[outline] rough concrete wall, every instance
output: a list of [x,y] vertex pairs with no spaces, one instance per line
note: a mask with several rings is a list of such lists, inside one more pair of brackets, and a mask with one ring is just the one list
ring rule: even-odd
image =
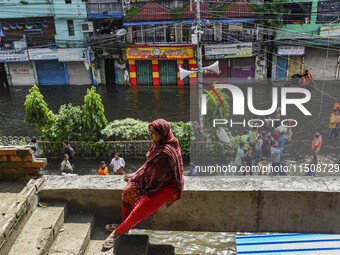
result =
[[[326,68],[325,67],[325,63],[326,59],[327,51],[319,48],[310,48],[306,47],[305,56],[305,69],[309,70],[315,80],[324,80],[324,77],[325,77],[326,80],[335,80],[336,76],[337,61],[339,53],[338,51],[330,50],[329,49],[328,55],[328,59],[326,63]],[[324,76],[324,75],[326,70],[326,76]]]
[[12,85],[14,86],[27,85],[31,86],[36,83],[34,70],[32,62],[26,62],[22,63],[18,62],[20,63],[8,63],[9,72],[11,77]]
[[[253,232],[293,232],[316,233],[340,233],[340,185],[339,177],[322,177],[312,178],[295,176],[278,178],[266,177],[253,178],[241,177],[203,177],[185,178],[185,190],[182,198],[168,208],[164,206],[148,218],[140,223],[138,227],[142,228],[166,230],[200,231]],[[41,200],[67,200],[71,207],[97,211],[98,214],[115,222],[121,222],[120,205],[121,192],[126,184],[121,177],[111,176],[86,176],[70,177],[48,176],[39,193]]]
[[69,84],[72,85],[87,85],[91,84],[90,72],[88,69],[87,71],[83,62],[78,61],[80,62],[67,62],[67,67],[69,78]]
[[0,179],[13,179],[26,178],[26,177],[30,178],[31,175],[38,174],[41,168],[43,168],[47,163],[47,159],[37,159],[33,156],[33,152],[30,148],[30,146],[18,146],[14,147],[8,146],[0,146]]

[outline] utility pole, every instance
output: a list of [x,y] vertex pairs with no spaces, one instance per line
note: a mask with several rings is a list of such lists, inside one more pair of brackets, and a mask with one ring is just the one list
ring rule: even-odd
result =
[[202,62],[202,53],[201,36],[202,32],[201,29],[200,8],[200,0],[196,0],[197,24],[197,74],[197,82],[198,94],[199,114],[199,119],[200,131],[203,132],[204,126],[202,111],[201,112],[202,104],[202,89],[203,83]]

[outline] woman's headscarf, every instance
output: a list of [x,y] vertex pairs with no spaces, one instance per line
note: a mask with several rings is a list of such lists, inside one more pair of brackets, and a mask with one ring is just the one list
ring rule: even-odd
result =
[[[158,119],[149,124],[149,134],[151,126],[158,132],[162,135],[160,141],[154,143],[148,151],[146,155],[148,159],[144,165],[144,169],[148,169],[153,163],[155,158],[164,153],[168,156],[170,160],[171,168],[173,171],[175,182],[176,182],[177,192],[172,198],[167,201],[167,206],[169,206],[176,200],[180,198],[183,192],[184,183],[183,172],[183,166],[181,150],[178,141],[171,131],[169,123],[163,119]],[[156,167],[166,167],[164,166],[160,165]]]

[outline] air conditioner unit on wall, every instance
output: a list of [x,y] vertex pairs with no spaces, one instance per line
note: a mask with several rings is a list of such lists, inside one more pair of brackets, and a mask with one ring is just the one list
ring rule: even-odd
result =
[[93,26],[93,22],[92,21],[88,21],[86,22],[82,22],[81,25],[81,31],[85,33],[86,32],[93,32],[94,30]]

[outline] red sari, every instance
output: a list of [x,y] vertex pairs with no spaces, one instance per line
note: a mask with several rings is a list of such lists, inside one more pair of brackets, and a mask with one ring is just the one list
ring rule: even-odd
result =
[[114,231],[118,234],[122,234],[133,228],[139,222],[157,210],[166,202],[166,205],[169,206],[182,195],[184,183],[183,174],[183,165],[180,147],[178,141],[174,136],[170,129],[169,123],[162,119],[157,119],[149,125],[149,134],[151,126],[162,135],[161,141],[153,143],[147,154],[147,160],[139,173],[133,176],[131,180],[126,186],[123,191],[122,198],[122,211],[123,223]]

